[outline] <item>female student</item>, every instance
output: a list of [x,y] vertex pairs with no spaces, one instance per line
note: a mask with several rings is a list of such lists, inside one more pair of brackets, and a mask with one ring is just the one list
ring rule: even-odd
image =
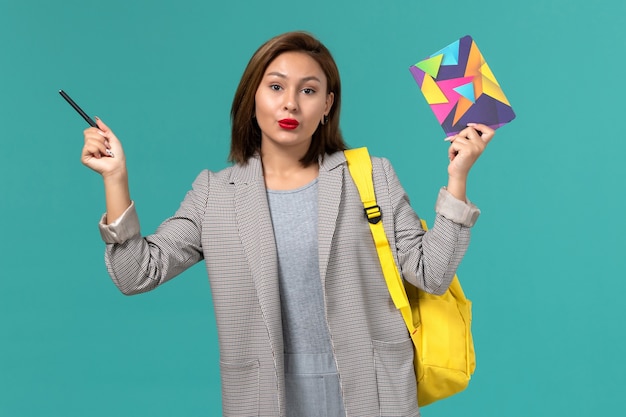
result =
[[[111,129],[98,119],[98,128],[87,128],[81,162],[102,175],[106,194],[106,212],[99,226],[106,245],[106,264],[113,281],[125,295],[150,291],[204,259],[212,291],[219,340],[223,412],[227,416],[419,416],[413,361],[413,347],[402,318],[390,299],[358,192],[347,169],[343,151],[346,147],[339,129],[341,90],[338,68],[327,48],[311,35],[292,31],[269,40],[254,53],[239,83],[232,105],[231,167],[218,172],[201,171],[177,212],[149,236],[141,237],[134,203],[129,193],[126,161],[122,145]],[[375,189],[387,235],[404,280],[431,293],[444,293],[469,245],[470,230],[480,211],[465,198],[468,172],[495,133],[482,124],[473,124],[449,139],[448,185],[442,188],[436,202],[437,217],[431,230],[425,232],[388,160],[372,157]]]

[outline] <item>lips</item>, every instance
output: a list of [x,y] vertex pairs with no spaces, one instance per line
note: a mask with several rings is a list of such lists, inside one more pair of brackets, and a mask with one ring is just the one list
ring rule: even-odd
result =
[[283,119],[278,121],[279,126],[284,129],[291,130],[295,129],[299,126],[299,122],[297,120],[293,119]]

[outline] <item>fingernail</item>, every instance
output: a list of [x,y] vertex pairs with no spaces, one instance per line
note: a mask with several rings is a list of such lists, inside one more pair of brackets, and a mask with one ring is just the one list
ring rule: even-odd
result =
[[467,123],[467,126],[472,127],[476,126],[478,124],[474,123]]
[[113,152],[109,149],[108,150],[107,148],[106,153],[109,157],[114,157],[114,156]]
[[101,119],[97,116],[95,116],[96,121],[97,120],[99,120]]
[[446,138],[443,140],[447,142],[451,142],[453,141],[455,136],[451,136]]

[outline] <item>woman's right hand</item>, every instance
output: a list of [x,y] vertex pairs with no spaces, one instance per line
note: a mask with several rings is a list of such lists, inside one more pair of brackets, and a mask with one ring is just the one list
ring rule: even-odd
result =
[[124,152],[121,143],[115,135],[106,124],[96,117],[96,122],[99,128],[91,127],[84,131],[84,145],[81,156],[81,162],[86,166],[99,173],[104,177],[119,175],[126,176],[126,165]]
[[96,118],[97,128],[93,127],[84,130],[85,143],[82,151],[81,160],[84,165],[101,174],[104,180],[106,207],[107,213],[105,223],[109,224],[115,222],[127,209],[131,204],[124,151],[120,142],[112,131],[100,119]]

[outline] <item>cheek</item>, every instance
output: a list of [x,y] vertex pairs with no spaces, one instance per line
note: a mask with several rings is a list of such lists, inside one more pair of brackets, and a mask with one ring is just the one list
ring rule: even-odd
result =
[[255,115],[257,123],[262,131],[268,129],[272,122],[273,118],[273,114],[271,104],[266,96],[265,97],[261,94],[257,94],[255,97]]
[[271,111],[273,107],[273,103],[271,94],[257,90],[255,97],[255,110],[262,112],[267,112]]

